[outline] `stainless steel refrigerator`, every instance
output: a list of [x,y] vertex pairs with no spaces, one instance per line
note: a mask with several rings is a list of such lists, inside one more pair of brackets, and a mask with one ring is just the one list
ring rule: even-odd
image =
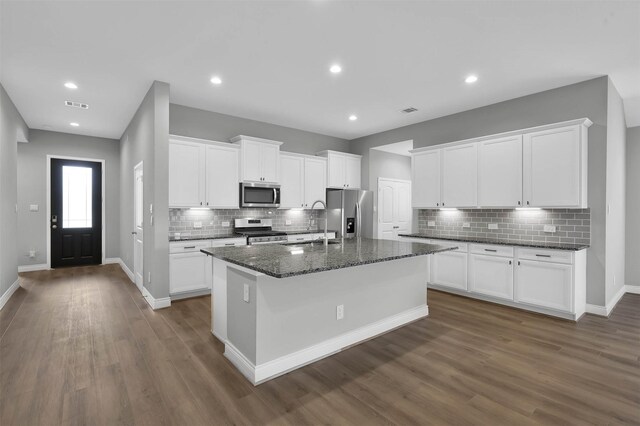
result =
[[345,238],[360,237],[373,238],[373,195],[372,191],[349,189],[326,189],[328,230],[335,230],[337,233],[336,238]]

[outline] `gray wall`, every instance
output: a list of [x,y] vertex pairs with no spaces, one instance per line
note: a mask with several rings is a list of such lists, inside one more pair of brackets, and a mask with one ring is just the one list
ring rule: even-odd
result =
[[[120,142],[120,226],[120,256],[129,269],[133,272],[133,241],[131,232],[134,228],[133,191],[134,182],[133,169],[139,162],[143,161],[144,173],[143,186],[144,208],[144,253],[143,257],[144,279],[144,286],[155,299],[169,297],[168,235],[169,225],[168,192],[168,149],[169,127],[169,84],[155,81],[152,85],[124,133]],[[151,282],[148,281],[148,272],[152,273]],[[153,204],[153,225],[150,211]]]
[[640,286],[640,189],[640,127],[627,128],[626,165],[626,263],[625,267],[626,271],[626,279],[625,283],[628,285]]
[[[371,150],[368,157],[369,182],[364,184],[373,191],[374,198],[373,227],[373,235],[377,238],[378,226],[378,218],[377,205],[378,201],[377,184],[378,178],[398,179],[405,180],[411,180],[411,157],[399,155],[377,150]],[[413,228],[417,230],[417,211],[414,211],[413,224]],[[363,159],[363,164],[366,160],[367,159]]]
[[193,108],[175,104],[170,104],[170,134],[227,142],[231,138],[240,134],[284,142],[280,150],[305,154],[313,154],[326,149],[349,152],[349,144],[347,140],[301,130],[248,119]]
[[435,145],[459,140],[585,117],[590,119],[595,123],[589,130],[589,175],[588,179],[589,193],[589,205],[591,213],[591,247],[588,251],[588,266],[587,303],[601,306],[605,305],[605,248],[606,236],[605,217],[607,113],[608,76],[587,81],[435,119],[356,139],[350,142],[350,152],[364,156],[362,176],[364,182],[369,182],[369,149],[376,146],[413,139],[415,148]]
[[0,85],[0,237],[0,296],[2,296],[18,278],[17,271],[18,262],[17,253],[17,215],[15,209],[17,202],[17,144],[19,139],[25,141],[29,134],[28,127],[1,84]]
[[[119,144],[118,140],[38,130],[31,130],[29,143],[19,144],[18,149],[18,232],[20,236],[18,243],[18,265],[44,264],[47,260],[46,233],[47,222],[46,209],[47,198],[46,185],[47,155],[53,155],[105,160],[105,228],[106,258],[119,257],[120,241],[120,206],[119,189],[120,181]],[[29,204],[39,204],[39,212],[29,212]],[[28,258],[28,250],[36,250],[36,258]]]
[[606,220],[606,301],[607,305],[625,285],[625,239],[626,193],[625,189],[626,175],[626,123],[623,102],[613,83],[608,78],[607,123],[606,184],[606,202],[609,208]]

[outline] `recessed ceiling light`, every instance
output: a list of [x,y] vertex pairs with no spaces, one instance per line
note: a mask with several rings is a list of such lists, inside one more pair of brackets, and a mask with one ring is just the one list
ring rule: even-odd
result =
[[478,80],[478,77],[474,75],[470,75],[466,77],[465,82],[469,84],[474,83]]
[[67,82],[63,85],[67,88],[70,89],[77,89],[78,87],[75,83],[71,82]]
[[73,122],[69,123],[69,124],[74,127],[78,127],[79,125],[80,124],[76,122]]
[[210,82],[215,85],[220,85],[222,82],[221,78],[217,76],[215,76],[210,79]]
[[330,67],[330,72],[336,74],[340,73],[342,70],[341,66],[337,64],[335,64]]
[[358,119],[359,118],[355,115],[350,115],[349,118],[350,121],[354,121]]

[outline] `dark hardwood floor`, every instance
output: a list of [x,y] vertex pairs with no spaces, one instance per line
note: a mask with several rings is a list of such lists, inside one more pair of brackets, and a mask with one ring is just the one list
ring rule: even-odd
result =
[[174,303],[170,308],[153,312],[117,265],[108,265],[23,274],[21,287],[0,313],[0,425],[112,424],[185,425],[214,424],[395,424],[516,425],[539,424],[640,424],[640,295],[625,295],[609,319],[587,315],[578,324],[429,290],[429,317],[254,388],[222,355],[223,345],[210,334],[210,297],[205,297]]

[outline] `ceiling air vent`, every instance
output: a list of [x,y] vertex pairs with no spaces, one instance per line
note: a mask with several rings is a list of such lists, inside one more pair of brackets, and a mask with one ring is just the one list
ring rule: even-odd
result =
[[400,111],[406,114],[409,114],[418,111],[418,109],[413,107],[409,107],[402,110]]
[[89,108],[88,104],[72,101],[67,101],[69,100],[65,101],[65,105],[71,107],[79,108],[83,109],[87,109]]

